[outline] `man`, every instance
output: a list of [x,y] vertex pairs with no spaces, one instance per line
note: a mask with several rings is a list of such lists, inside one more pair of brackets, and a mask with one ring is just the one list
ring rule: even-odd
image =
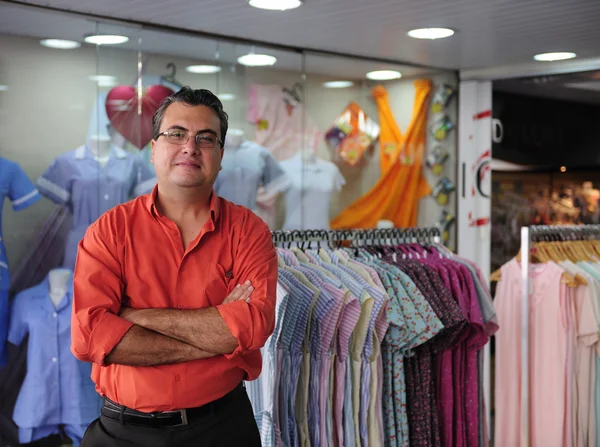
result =
[[255,379],[260,373],[262,361],[259,350],[273,331],[277,276],[277,259],[268,227],[253,213],[214,195],[213,186],[220,168],[228,119],[218,98],[207,90],[195,90],[185,87],[164,101],[153,118],[152,162],[159,182],[152,193],[116,207],[103,215],[89,229],[80,244],[75,272],[72,329],[72,351],[79,360],[93,362],[92,376],[97,390],[105,399],[101,417],[89,426],[82,447],[139,446],[259,446],[260,437],[242,381]]

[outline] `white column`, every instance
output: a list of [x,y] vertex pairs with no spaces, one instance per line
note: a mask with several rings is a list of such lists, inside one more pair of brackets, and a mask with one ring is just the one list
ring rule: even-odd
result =
[[[485,277],[489,279],[490,271],[491,245],[491,178],[492,116],[492,87],[490,81],[464,81],[460,83],[459,98],[458,195],[458,254],[477,263]],[[490,343],[484,348],[484,393],[487,411],[488,432],[491,432],[490,410],[493,404],[491,400],[490,363]]]

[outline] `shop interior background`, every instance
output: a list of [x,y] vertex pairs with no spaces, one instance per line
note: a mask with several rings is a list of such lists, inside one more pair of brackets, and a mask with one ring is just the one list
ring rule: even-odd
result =
[[[2,136],[1,155],[19,163],[34,182],[56,157],[85,143],[99,92],[108,92],[114,85],[133,85],[138,74],[138,51],[142,56],[145,86],[171,74],[170,63],[176,66],[175,79],[179,84],[208,89],[222,96],[225,109],[230,115],[230,128],[242,129],[246,138],[252,142],[254,130],[247,118],[249,86],[254,83],[286,86],[303,85],[303,101],[308,115],[324,133],[350,101],[355,101],[375,122],[380,121],[370,89],[379,83],[365,79],[365,74],[371,70],[392,69],[402,72],[402,79],[382,82],[388,92],[393,113],[402,131],[406,131],[412,117],[415,79],[430,78],[436,87],[443,84],[458,88],[455,72],[427,69],[309,53],[303,54],[189,36],[90,20],[83,17],[0,4],[0,28],[3,44],[0,48],[0,84],[8,86],[0,94],[0,132]],[[18,265],[34,236],[40,230],[54,205],[45,199],[42,204],[15,215],[7,204],[4,208],[4,232],[11,265]],[[353,167],[337,163],[346,181],[340,192],[333,194],[330,207],[331,218],[370,189],[380,177],[377,147],[367,154],[364,166]],[[40,45],[40,38],[48,36],[78,40],[92,33],[122,34],[129,37],[128,44],[117,46],[96,46],[84,44],[79,48],[67,51],[45,48]],[[418,225],[435,226],[444,210],[454,216],[456,203],[453,193],[445,206],[439,206],[431,196],[420,202]],[[270,67],[245,67],[235,62],[238,57],[249,52],[264,52],[277,57],[277,63]],[[451,131],[443,145],[449,155],[443,174],[452,182],[456,183],[456,132]],[[184,70],[188,65],[218,64],[222,71],[212,74],[193,74]],[[322,83],[340,79],[353,81],[352,87],[340,89],[325,88]],[[335,156],[322,138],[318,158],[330,160]],[[457,101],[452,99],[446,111],[453,124],[457,119]],[[281,197],[278,203],[278,229],[282,223],[286,205]],[[442,178],[424,169],[432,187]],[[450,227],[448,246],[455,247],[454,227]],[[428,131],[428,151],[437,143]],[[21,23],[38,23],[25,32]],[[143,155],[148,159],[147,147]]]

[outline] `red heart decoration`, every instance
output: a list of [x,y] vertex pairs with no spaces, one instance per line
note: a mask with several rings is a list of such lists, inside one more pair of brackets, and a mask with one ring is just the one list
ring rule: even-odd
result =
[[115,87],[108,93],[105,106],[108,117],[113,127],[131,143],[141,150],[152,140],[152,117],[164,99],[174,93],[171,89],[162,85],[153,85],[143,90],[141,101],[141,114],[138,114],[138,100],[137,89],[132,86],[119,86]]

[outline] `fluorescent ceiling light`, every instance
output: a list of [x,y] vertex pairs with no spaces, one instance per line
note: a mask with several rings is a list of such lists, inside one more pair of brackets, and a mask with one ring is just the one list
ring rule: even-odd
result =
[[345,88],[350,87],[355,84],[351,81],[331,81],[323,83],[323,86],[327,88]]
[[0,91],[6,91],[8,90],[8,86],[6,85],[0,85]]
[[211,74],[216,73],[221,71],[221,67],[220,66],[212,65],[192,65],[187,67],[186,66],[186,71],[191,73],[200,74]]
[[277,10],[281,11],[298,8],[302,4],[302,0],[249,0],[249,5],[260,9],[273,10]]
[[253,67],[260,66],[270,66],[274,65],[277,60],[274,56],[263,54],[246,54],[248,55],[241,56],[236,60],[242,65]]
[[40,41],[41,45],[45,47],[57,49],[73,49],[78,48],[82,45],[78,42],[70,40],[56,39],[44,39]]
[[97,34],[99,35],[93,35],[87,36],[84,40],[88,43],[99,45],[113,45],[122,44],[128,42],[129,38],[125,36],[117,35],[103,35]]
[[538,54],[534,56],[534,60],[539,61],[548,62],[566,60],[571,59],[576,57],[576,54],[572,52],[552,52],[546,53]]
[[454,30],[447,28],[423,28],[419,29],[415,29],[408,32],[409,36],[416,39],[438,39],[447,38],[455,34]]
[[116,81],[117,78],[115,76],[109,75],[93,75],[88,78],[89,79],[96,82]]
[[97,83],[99,87],[112,87],[117,85],[118,81],[117,77],[110,75],[92,75],[94,76],[89,76],[88,80],[89,79]]
[[391,70],[380,70],[376,71],[372,71],[366,74],[366,77],[371,80],[392,80],[401,78],[401,74],[399,71]]
[[230,93],[223,93],[217,95],[220,100],[223,101],[231,101],[231,100],[235,99],[235,95]]

